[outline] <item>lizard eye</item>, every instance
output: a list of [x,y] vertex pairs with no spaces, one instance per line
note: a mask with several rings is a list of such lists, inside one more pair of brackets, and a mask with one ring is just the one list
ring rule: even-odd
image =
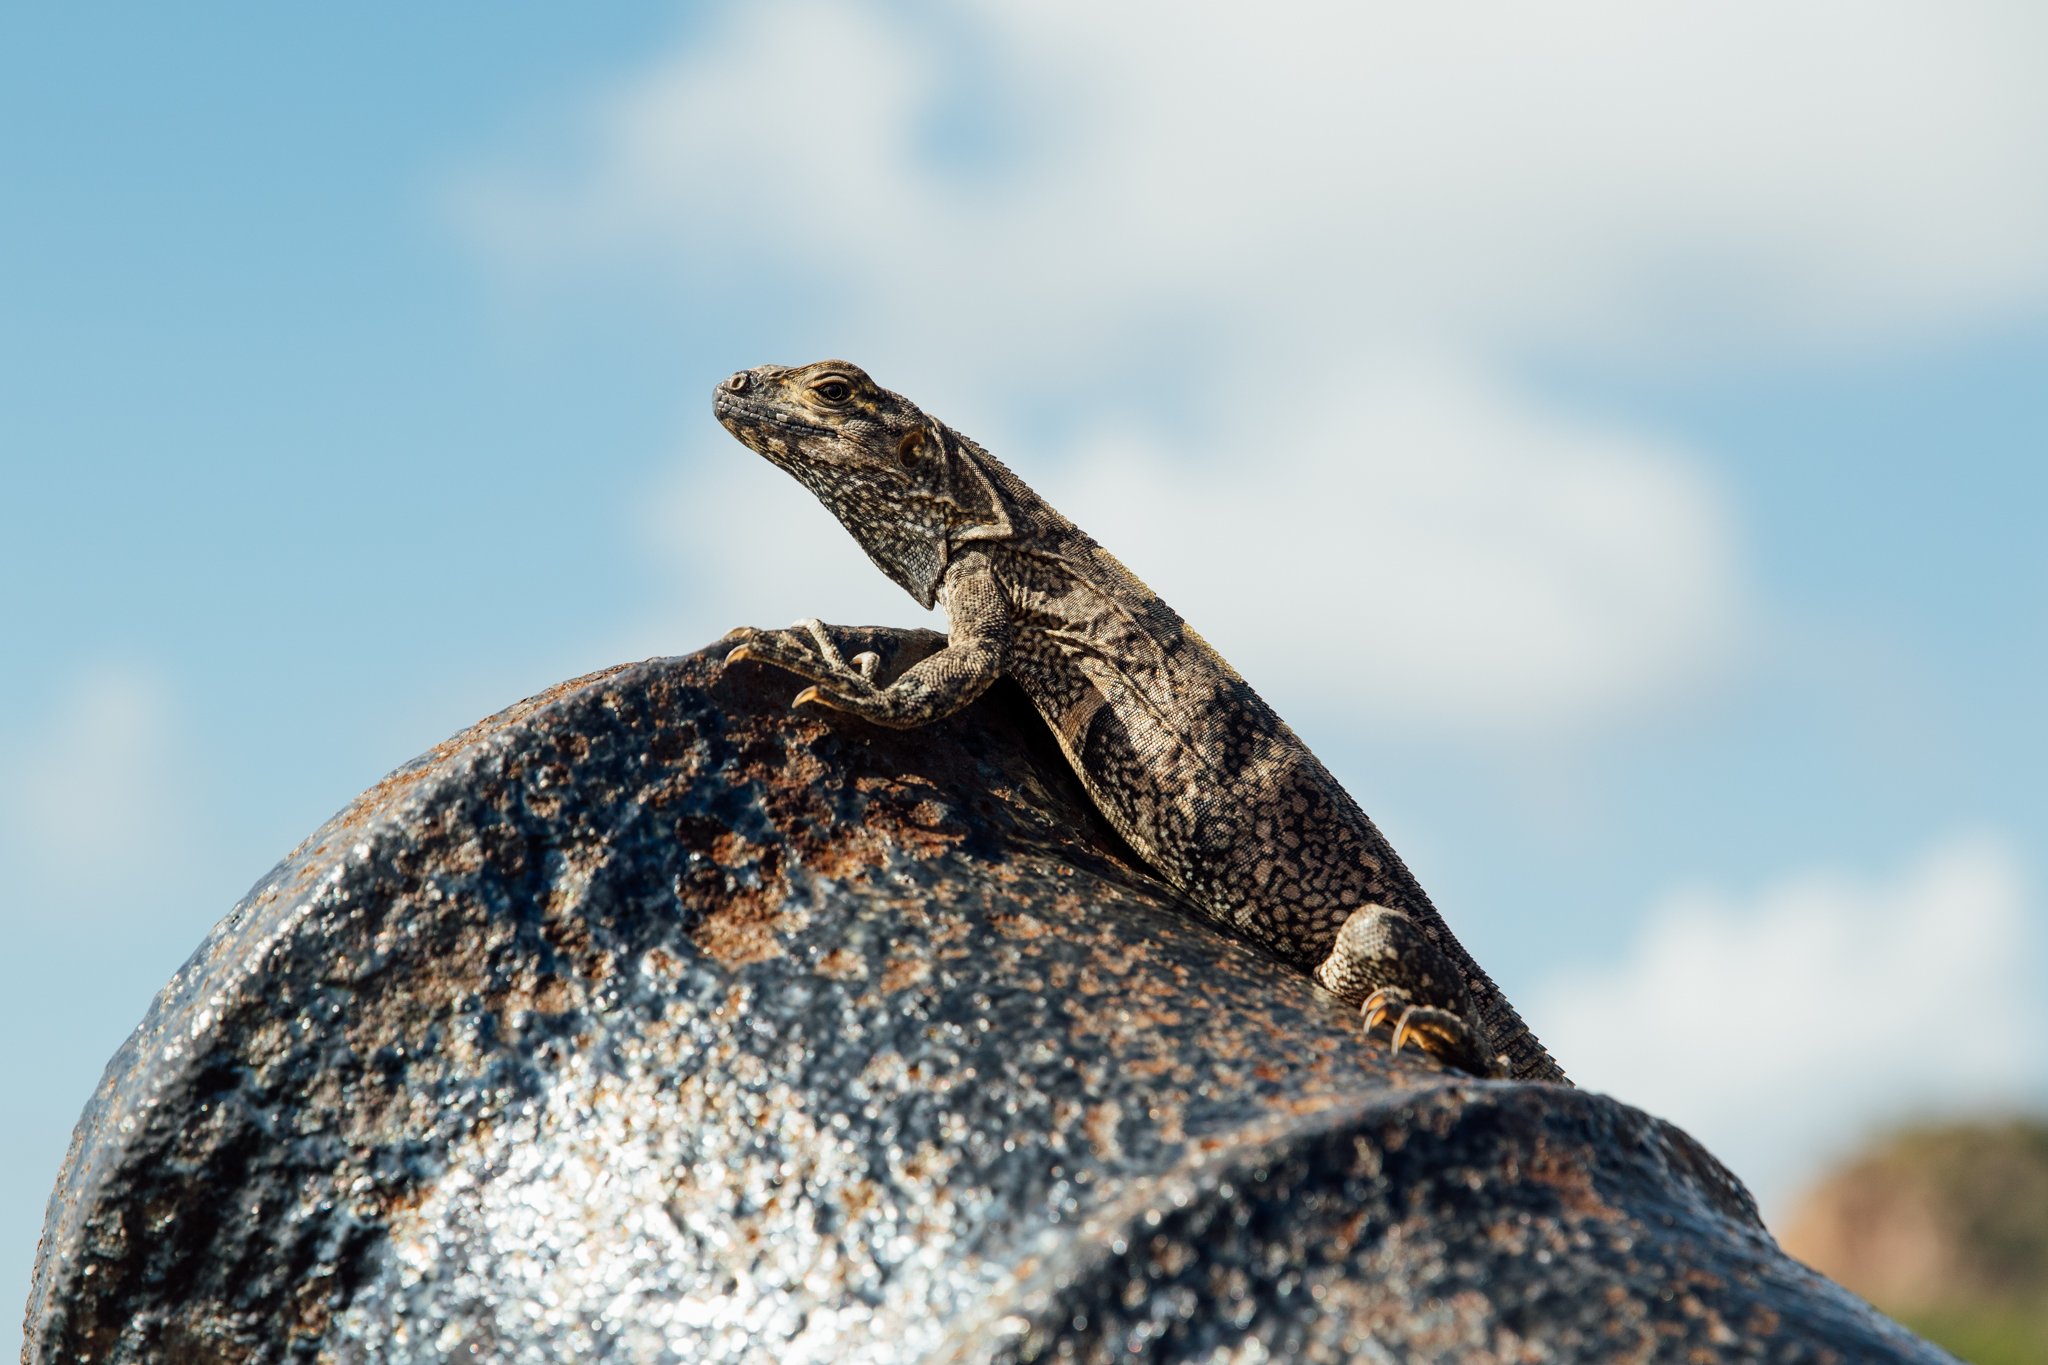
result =
[[852,395],[852,387],[845,379],[834,376],[823,379],[812,385],[812,392],[827,403],[838,404],[846,402]]

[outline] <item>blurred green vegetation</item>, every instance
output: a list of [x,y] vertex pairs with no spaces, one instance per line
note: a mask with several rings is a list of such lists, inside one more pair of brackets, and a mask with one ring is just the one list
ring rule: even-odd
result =
[[1825,1177],[1799,1202],[1783,1238],[1787,1250],[1871,1301],[1912,1329],[1975,1365],[2041,1365],[2048,1360],[2048,1121],[2034,1116],[1912,1126],[1887,1135]]
[[2041,1365],[2048,1360],[2048,1333],[2041,1310],[1984,1307],[1895,1315],[1907,1327],[1973,1365]]

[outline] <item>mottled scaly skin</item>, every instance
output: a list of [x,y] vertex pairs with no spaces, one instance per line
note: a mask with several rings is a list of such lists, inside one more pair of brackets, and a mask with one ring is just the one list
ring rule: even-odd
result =
[[800,480],[844,523],[878,566],[924,605],[944,604],[953,627],[948,647],[883,684],[871,656],[842,659],[827,628],[813,621],[787,631],[739,631],[731,658],[767,661],[813,680],[796,704],[818,703],[888,725],[915,726],[959,710],[1002,674],[1016,678],[1053,730],[1090,797],[1134,849],[1205,914],[1315,976],[1324,985],[1443,1059],[1474,1072],[1562,1083],[1564,1075],[1493,982],[1468,955],[1378,829],[1296,735],[1206,642],[1133,574],[978,446],[842,361],[793,368],[762,366],[725,380],[714,398],[718,419],[743,442]]

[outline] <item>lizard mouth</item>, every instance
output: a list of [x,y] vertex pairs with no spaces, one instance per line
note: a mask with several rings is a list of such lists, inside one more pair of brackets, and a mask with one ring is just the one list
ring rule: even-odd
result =
[[714,414],[721,423],[731,429],[768,427],[792,434],[826,437],[836,434],[829,429],[793,416],[779,407],[726,392],[718,392],[714,398]]

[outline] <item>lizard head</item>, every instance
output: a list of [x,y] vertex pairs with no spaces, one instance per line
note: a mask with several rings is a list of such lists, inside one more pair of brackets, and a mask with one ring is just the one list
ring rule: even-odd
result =
[[830,359],[799,367],[766,365],[738,372],[716,386],[713,409],[720,423],[740,441],[802,482],[847,528],[876,565],[926,607],[933,605],[952,550],[963,541],[1008,535],[1010,526],[1000,498],[978,460],[979,450],[901,396],[881,388],[857,366]]

